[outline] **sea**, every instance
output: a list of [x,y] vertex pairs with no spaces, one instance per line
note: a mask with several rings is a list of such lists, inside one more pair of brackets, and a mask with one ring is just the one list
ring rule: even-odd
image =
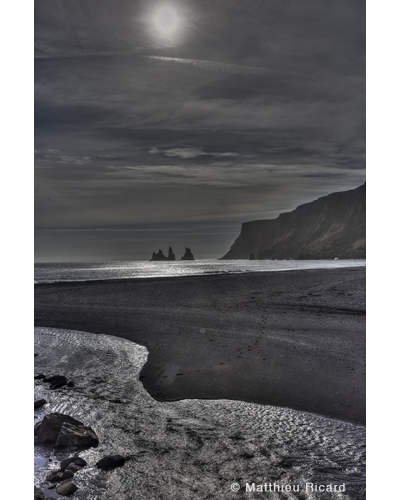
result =
[[329,269],[362,266],[366,265],[366,259],[304,260],[232,260],[204,259],[203,260],[187,261],[156,262],[144,261],[129,261],[86,263],[35,263],[34,276],[35,283],[120,279],[169,277],[203,275],[260,272],[314,269]]

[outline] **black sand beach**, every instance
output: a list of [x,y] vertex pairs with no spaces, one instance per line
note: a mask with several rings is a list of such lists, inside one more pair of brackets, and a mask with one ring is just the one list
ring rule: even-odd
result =
[[150,354],[141,374],[142,382],[153,397],[161,401],[189,398],[233,399],[292,408],[359,423],[365,423],[365,267],[346,269],[294,271],[212,276],[43,284],[35,285],[35,325],[107,334],[121,337],[146,346]]

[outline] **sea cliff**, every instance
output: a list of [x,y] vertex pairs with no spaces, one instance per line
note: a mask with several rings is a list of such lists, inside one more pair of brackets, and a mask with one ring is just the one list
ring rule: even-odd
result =
[[353,190],[333,193],[308,203],[299,206],[293,211],[281,214],[278,218],[270,220],[261,220],[246,222],[242,224],[241,232],[227,253],[221,259],[250,259],[252,254],[258,259],[323,259],[346,258],[365,258],[366,254],[366,183]]

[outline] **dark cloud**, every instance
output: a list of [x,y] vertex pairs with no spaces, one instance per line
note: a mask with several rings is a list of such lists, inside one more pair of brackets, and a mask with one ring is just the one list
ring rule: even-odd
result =
[[[152,231],[151,244],[166,233],[184,243],[184,228],[203,224],[194,241],[204,256],[221,256],[233,241],[231,232],[241,221],[271,217],[329,192],[354,188],[365,180],[365,4],[359,0],[334,2],[258,0],[247,2],[227,0],[184,1],[170,0],[182,20],[176,36],[164,38],[155,26],[152,17],[163,1],[37,0],[35,6],[36,63],[35,68],[35,110],[37,259],[126,258],[134,237],[135,243],[132,257],[143,258],[148,237],[129,236],[126,229],[116,238],[117,231],[143,224],[159,229]],[[168,232],[173,224],[177,232]]]

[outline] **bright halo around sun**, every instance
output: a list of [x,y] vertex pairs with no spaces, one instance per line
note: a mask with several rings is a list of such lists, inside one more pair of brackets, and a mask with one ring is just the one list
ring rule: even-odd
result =
[[178,14],[174,8],[168,5],[164,5],[157,8],[154,13],[153,22],[158,34],[163,37],[169,38],[173,38],[177,34],[179,27],[180,23],[180,19]]
[[183,42],[187,37],[191,28],[191,19],[192,15],[190,10],[185,3],[177,0],[169,0],[152,3],[146,16],[148,24],[150,39],[150,43],[156,48],[175,47]]

